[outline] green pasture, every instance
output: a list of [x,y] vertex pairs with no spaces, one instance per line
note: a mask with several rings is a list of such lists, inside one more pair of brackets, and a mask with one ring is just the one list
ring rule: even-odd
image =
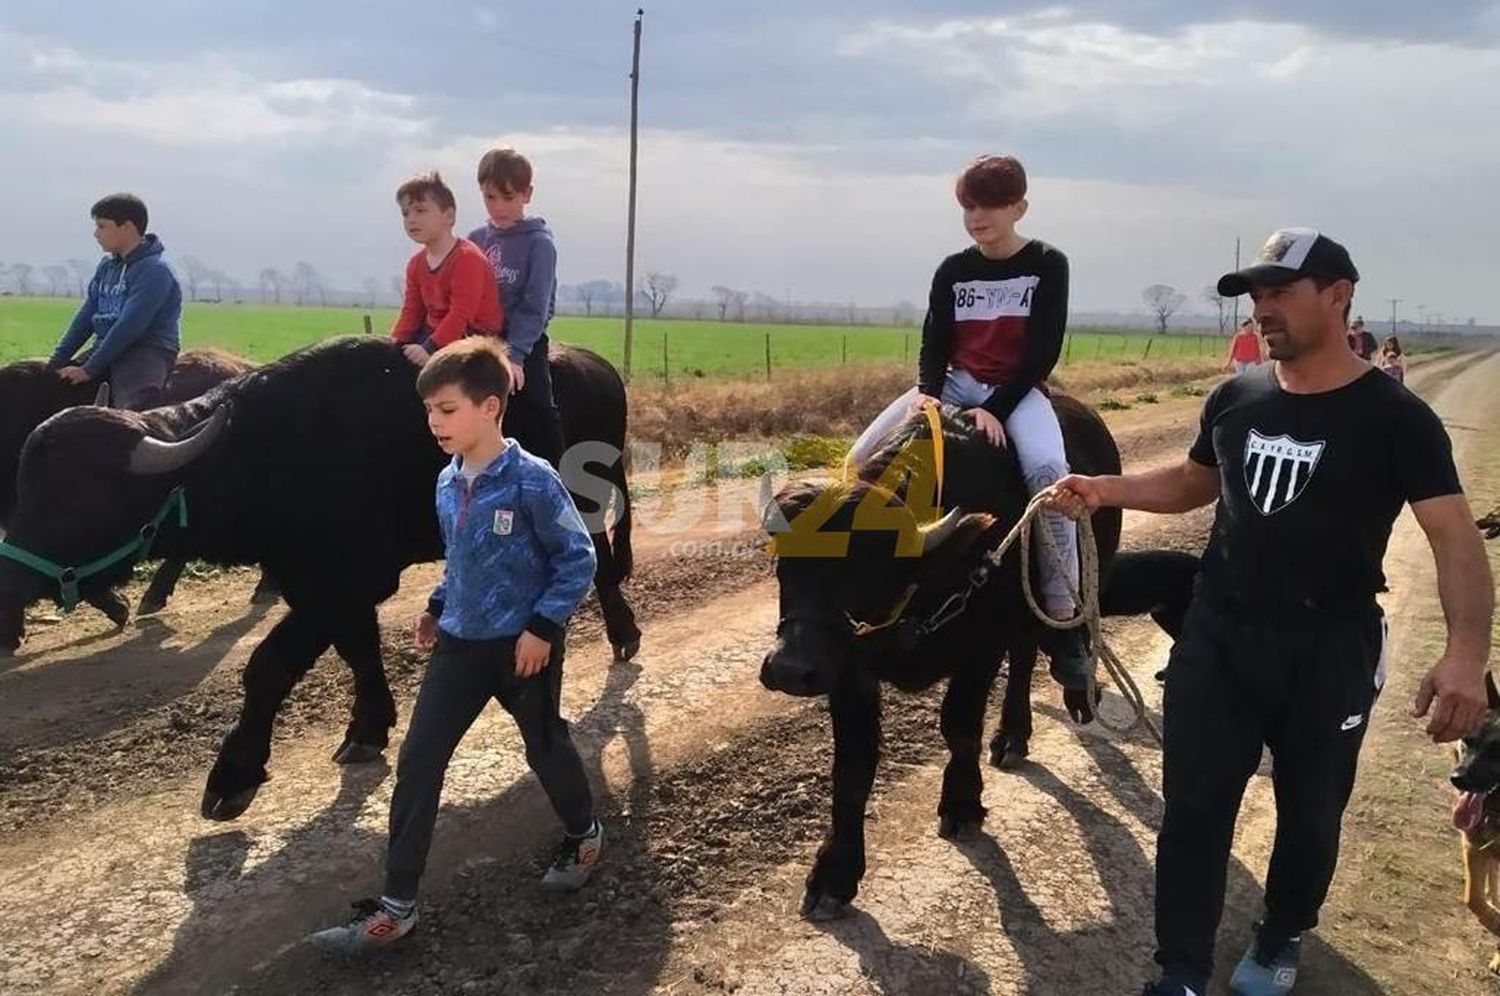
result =
[[[915,363],[921,335],[918,329],[861,326],[781,325],[731,322],[645,319],[636,321],[633,372],[638,378],[660,380],[665,372],[672,381],[701,377],[722,379],[766,376],[768,364],[771,371],[883,362]],[[184,346],[216,346],[257,361],[272,360],[296,348],[327,337],[363,331],[366,314],[376,334],[385,334],[394,318],[395,310],[189,303],[184,310],[183,331]],[[48,355],[76,307],[75,299],[0,297],[0,362]],[[1064,362],[1133,360],[1216,355],[1223,347],[1216,337],[1181,334],[1155,337],[1140,333],[1079,332],[1071,334]],[[623,356],[623,318],[559,315],[552,324],[553,340],[590,347],[619,365]]]

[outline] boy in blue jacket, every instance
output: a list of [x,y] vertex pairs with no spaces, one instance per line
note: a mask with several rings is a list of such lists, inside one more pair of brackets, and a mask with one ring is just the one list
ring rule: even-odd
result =
[[499,148],[484,153],[476,172],[488,217],[487,223],[471,232],[468,238],[487,255],[497,282],[504,314],[502,337],[516,369],[514,394],[509,403],[505,428],[511,437],[522,440],[531,451],[557,468],[565,445],[550,376],[547,329],[555,310],[557,252],[552,232],[543,219],[524,215],[533,195],[533,170],[528,160],[512,148]]
[[436,441],[455,458],[437,477],[436,505],[447,552],[444,576],[417,622],[415,641],[420,650],[435,649],[420,689],[399,757],[391,810],[384,894],[357,902],[348,923],[313,934],[313,944],[330,950],[362,952],[397,942],[417,924],[415,897],[431,841],[445,772],[453,751],[491,697],[497,699],[518,724],[528,760],[566,831],[542,879],[545,886],[573,890],[584,885],[601,855],[603,838],[584,768],[559,709],[565,625],[588,590],[596,564],[592,541],[567,491],[553,468],[501,433],[500,425],[512,382],[501,344],[486,337],[469,337],[438,350],[421,370],[417,382]]
[[[109,381],[115,407],[143,410],[155,406],[180,349],[179,331],[182,303],[180,287],[163,254],[163,245],[155,234],[146,234],[148,215],[145,203],[130,193],[107,195],[92,207],[96,241],[107,254],[88,285],[86,297],[48,363],[61,378],[75,385],[101,379]],[[92,336],[96,345],[78,361],[73,357]]]

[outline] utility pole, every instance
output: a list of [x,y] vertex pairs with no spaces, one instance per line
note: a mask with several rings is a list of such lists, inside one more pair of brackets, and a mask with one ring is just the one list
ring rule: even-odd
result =
[[1391,310],[1391,335],[1396,335],[1397,315],[1397,306],[1401,299],[1390,298]]
[[643,9],[638,8],[633,31],[634,36],[631,81],[631,106],[626,263],[626,288],[623,376],[626,383],[630,382],[632,361],[634,302],[634,260],[637,188],[638,110],[640,51]]
[[[1233,313],[1232,330],[1237,333],[1239,328],[1239,297],[1237,294],[1234,299],[1233,308]],[[1235,249],[1234,270],[1238,271],[1240,267],[1241,248],[1240,239],[1237,235],[1235,242]]]

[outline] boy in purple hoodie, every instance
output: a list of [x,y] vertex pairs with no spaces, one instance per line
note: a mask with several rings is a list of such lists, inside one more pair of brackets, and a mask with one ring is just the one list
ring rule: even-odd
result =
[[525,218],[525,209],[531,200],[533,171],[528,160],[512,148],[497,148],[486,152],[479,163],[477,175],[489,219],[488,223],[470,233],[469,239],[485,252],[495,273],[505,317],[502,335],[516,370],[514,390],[506,411],[504,433],[520,440],[528,451],[557,467],[563,452],[561,422],[553,394],[548,359],[547,327],[555,310],[556,278],[556,250],[551,231],[542,218]]

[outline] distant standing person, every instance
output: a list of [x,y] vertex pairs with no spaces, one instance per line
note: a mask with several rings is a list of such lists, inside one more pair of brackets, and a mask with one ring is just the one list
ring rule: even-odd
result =
[[1387,337],[1382,343],[1378,363],[1379,368],[1398,382],[1404,384],[1404,378],[1406,370],[1406,360],[1397,336],[1392,335]]
[[1351,325],[1348,335],[1350,348],[1362,359],[1370,361],[1374,355],[1377,347],[1375,337],[1366,329],[1364,320],[1362,316],[1357,316]]
[[551,230],[543,218],[527,218],[524,213],[533,195],[533,168],[527,159],[512,148],[496,148],[485,153],[476,170],[489,221],[469,234],[469,239],[483,251],[493,272],[505,313],[503,334],[509,356],[517,369],[514,390],[507,412],[506,432],[523,442],[530,452],[557,467],[564,447],[561,423],[550,378],[548,326],[555,311],[557,253]]
[[[106,253],[88,286],[85,298],[48,362],[61,378],[74,385],[107,379],[115,407],[143,410],[155,406],[180,349],[181,290],[165,258],[163,245],[156,235],[147,233],[149,211],[142,200],[131,193],[117,193],[101,199],[91,207],[95,240]],[[92,336],[96,341],[92,349],[76,360],[74,355]]]
[[1240,374],[1257,366],[1263,361],[1262,343],[1253,318],[1245,318],[1232,338],[1225,365],[1226,369],[1232,369],[1235,374]]

